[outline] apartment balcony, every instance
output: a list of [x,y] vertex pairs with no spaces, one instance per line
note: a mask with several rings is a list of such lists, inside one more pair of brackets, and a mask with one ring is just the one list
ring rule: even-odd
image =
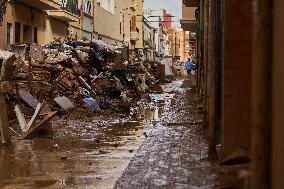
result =
[[198,0],[183,0],[183,4],[187,7],[198,7]]
[[[61,6],[59,10],[48,10],[47,13],[49,16],[65,22],[79,22],[80,17],[80,13],[78,5],[78,0],[65,0],[64,3],[61,3]],[[60,1],[58,0],[57,0],[58,2]]]
[[34,8],[41,10],[58,10],[60,9],[60,5],[59,5],[58,1],[52,0],[17,0],[17,2],[20,2]]
[[180,20],[181,26],[181,28],[185,31],[189,31],[193,32],[197,31],[198,26],[198,22],[195,20],[182,20],[184,19]]
[[152,40],[148,39],[146,40],[144,40],[144,47],[147,48],[153,48],[153,44]]
[[80,17],[69,12],[65,10],[50,10],[48,11],[47,12],[47,13],[49,16],[65,22],[79,22]]
[[137,41],[138,39],[138,32],[136,31],[132,31],[131,34],[131,39],[130,37],[131,41]]

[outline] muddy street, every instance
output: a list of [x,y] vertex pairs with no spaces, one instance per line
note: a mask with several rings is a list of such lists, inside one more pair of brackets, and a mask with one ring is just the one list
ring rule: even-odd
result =
[[2,146],[0,160],[0,188],[7,188],[126,188],[192,188],[196,187],[213,188],[215,181],[214,166],[206,161],[207,143],[202,126],[202,112],[196,103],[197,97],[195,93],[190,92],[190,88],[182,86],[183,82],[178,80],[163,86],[165,92],[161,94],[150,94],[151,101],[139,101],[137,107],[132,108],[130,115],[111,115],[100,117],[99,115],[91,117],[76,113],[61,117],[57,117],[52,121],[53,133],[53,138],[38,138],[31,140],[21,140],[13,142],[12,146]]

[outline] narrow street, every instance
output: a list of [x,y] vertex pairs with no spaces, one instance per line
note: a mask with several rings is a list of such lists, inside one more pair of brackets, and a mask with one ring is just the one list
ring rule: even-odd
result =
[[284,56],[284,0],[0,0],[0,189],[140,189],[284,189],[284,183],[284,115],[284,66],[283,62]]
[[214,163],[207,160],[208,152],[208,142],[206,138],[206,132],[203,127],[202,109],[198,105],[198,98],[196,93],[192,92],[188,86],[188,82],[184,82],[183,87],[178,89],[171,103],[162,115],[160,121],[143,144],[117,183],[115,188],[156,188],[177,188],[202,189],[215,188],[217,182]]
[[96,116],[90,117],[82,112],[56,118],[52,122],[54,138],[39,138],[32,141],[23,140],[15,142],[12,146],[1,148],[0,170],[6,170],[0,172],[0,188],[87,188],[134,188],[213,188],[216,180],[214,165],[206,160],[208,147],[208,143],[206,139],[206,134],[203,128],[202,112],[198,106],[196,93],[190,91],[188,86],[183,85],[181,79],[163,86],[165,93],[161,94],[150,94],[151,102],[139,101],[137,108],[133,109],[131,116],[116,116],[112,119],[108,116],[100,117]]

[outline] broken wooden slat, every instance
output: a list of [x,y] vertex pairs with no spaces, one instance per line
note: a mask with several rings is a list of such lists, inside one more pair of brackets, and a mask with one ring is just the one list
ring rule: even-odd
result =
[[16,116],[17,116],[19,123],[21,129],[23,133],[27,132],[31,127],[36,119],[39,115],[39,113],[41,109],[43,106],[43,104],[42,103],[38,103],[37,107],[36,108],[35,112],[29,122],[27,123],[24,116],[21,111],[19,106],[17,104],[15,107]]
[[20,134],[16,132],[13,128],[9,127],[9,129],[19,137],[22,136]]
[[57,111],[53,112],[48,113],[48,115],[44,117],[41,121],[37,123],[33,126],[30,129],[30,130],[22,135],[22,139],[26,139],[31,137],[32,135],[33,134],[46,122],[50,120],[52,117],[56,115]]
[[34,109],[36,109],[37,106],[39,102],[34,96],[32,96],[26,87],[26,85],[24,84],[19,84],[19,94],[21,99],[31,107]]
[[74,106],[73,102],[69,101],[71,100],[64,96],[60,97],[58,97],[53,100],[64,110],[67,111],[75,108],[75,104]]
[[80,82],[89,90],[92,90],[91,86],[83,79],[85,78],[83,78],[80,76],[78,77]]
[[19,122],[20,127],[22,131],[22,132],[26,132],[26,126],[27,124],[23,114],[22,113],[18,105],[16,105],[15,108],[15,112]]
[[42,102],[41,104],[40,102],[37,106],[37,107],[34,114],[33,115],[33,116],[29,122],[26,127],[26,131],[28,131],[30,129],[34,122],[37,118],[39,116],[39,112],[40,112],[43,106]]
[[8,118],[7,108],[4,97],[0,92],[0,126],[1,142],[4,143],[9,143],[11,139],[9,133],[9,128],[8,123],[9,125]]

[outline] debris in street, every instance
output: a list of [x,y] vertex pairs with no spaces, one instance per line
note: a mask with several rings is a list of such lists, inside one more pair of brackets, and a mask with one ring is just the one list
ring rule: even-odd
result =
[[52,118],[57,112],[56,110],[55,112],[51,112],[49,113],[45,116],[44,117],[43,119],[34,125],[34,126],[29,129],[29,131],[28,131],[22,135],[22,138],[25,139],[30,138],[41,126]]
[[38,103],[37,107],[36,108],[35,112],[30,121],[27,123],[24,116],[21,111],[18,105],[15,106],[15,110],[17,117],[19,121],[19,123],[23,133],[27,132],[32,126],[34,122],[37,118],[41,109],[43,104],[42,103]]
[[[133,53],[131,58],[127,56],[128,54],[120,47],[109,45],[100,40],[94,40],[87,46],[79,41],[67,41],[63,43],[55,42],[45,46],[41,46],[33,44],[29,45],[24,44],[11,46],[11,52],[4,51],[0,51],[0,58],[2,61],[1,77],[10,84],[0,83],[5,86],[5,93],[9,107],[15,107],[15,112],[10,112],[9,115],[16,114],[25,138],[29,137],[40,124],[35,121],[40,112],[38,105],[44,102],[45,106],[40,108],[45,112],[50,112],[63,110],[66,111],[78,108],[84,108],[96,113],[102,113],[106,110],[129,113],[132,106],[148,92],[153,91],[163,91],[159,84],[159,78],[157,73],[148,62],[143,62],[139,54]],[[33,117],[28,124],[24,116],[29,116]]]
[[31,107],[34,109],[36,109],[36,108],[39,103],[37,99],[33,96],[31,95],[26,86],[27,85],[21,84],[19,84],[19,95],[21,99]]
[[14,69],[13,64],[16,59],[16,57],[14,53],[6,51],[0,50],[0,65],[2,65],[1,68],[0,80],[3,81],[11,80],[10,79],[12,75]]
[[58,97],[53,100],[64,110],[67,111],[75,108],[75,106],[67,97],[63,96],[64,97]]
[[100,112],[102,111],[99,106],[95,99],[92,98],[92,97],[88,97],[83,99],[84,103],[85,106],[94,112]]

